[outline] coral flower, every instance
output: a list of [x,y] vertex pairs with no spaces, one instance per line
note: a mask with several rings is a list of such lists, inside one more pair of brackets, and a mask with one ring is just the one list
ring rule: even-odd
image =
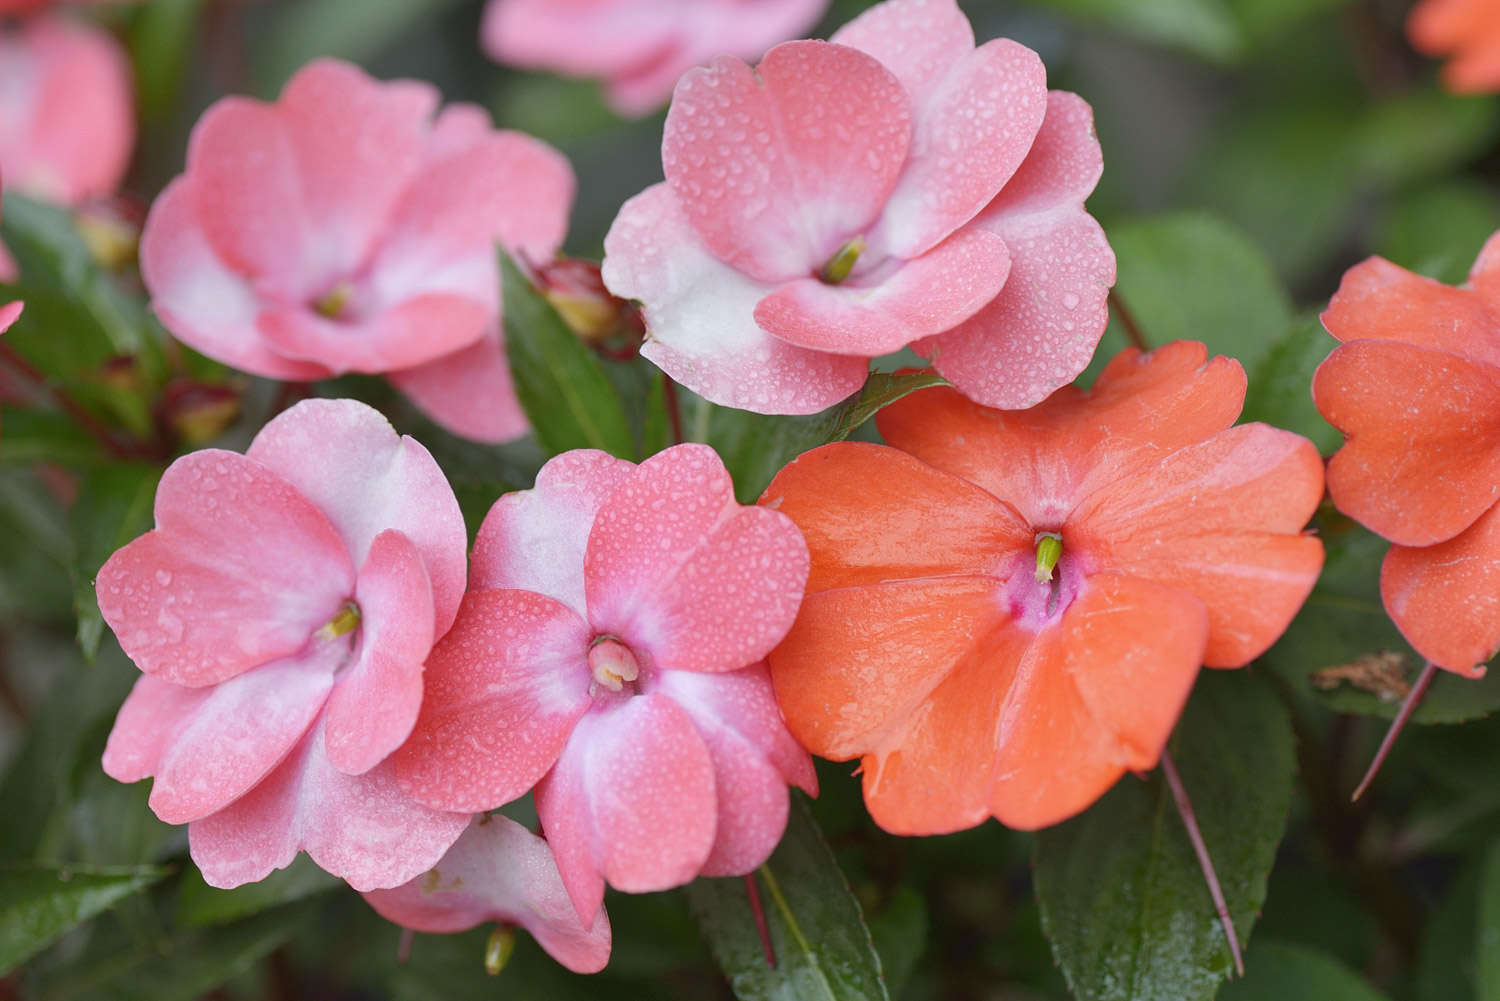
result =
[[473,553],[471,587],[456,625],[428,660],[427,694],[416,729],[394,759],[402,787],[433,808],[476,812],[524,795],[535,784],[536,808],[571,899],[585,924],[594,918],[606,884],[637,893],[680,885],[698,876],[750,872],[770,854],[786,825],[789,782],[812,792],[817,784],[809,756],[792,739],[778,713],[763,658],[791,627],[809,567],[806,547],[792,522],[774,511],[737,505],[725,466],[706,446],[679,444],[637,465],[583,449],[555,457],[540,472],[534,489],[501,496],[481,528]]
[[1500,92],[1500,6],[1492,0],[1424,0],[1411,11],[1407,21],[1408,37],[1415,48],[1430,55],[1451,57],[1442,70],[1442,81],[1449,90],[1465,94]]
[[557,152],[528,136],[491,129],[481,108],[452,105],[434,118],[440,96],[435,87],[414,81],[376,82],[351,65],[320,60],[297,72],[274,105],[237,97],[222,100],[207,111],[191,133],[186,172],[169,185],[153,206],[141,242],[142,271],[158,316],[178,338],[217,360],[270,378],[308,380],[349,372],[383,373],[434,419],[459,434],[488,442],[514,438],[526,430],[500,343],[496,241],[529,260],[551,259],[564,235],[574,184],[570,167]]
[[681,383],[717,403],[764,413],[810,413],[830,406],[862,385],[871,358],[911,344],[964,394],[990,406],[1023,407],[1035,404],[1086,367],[1107,321],[1106,296],[1115,274],[1114,257],[1099,227],[1082,206],[1103,168],[1089,107],[1074,94],[1047,91],[1044,67],[1033,51],[1006,39],[976,47],[969,23],[952,0],[887,0],[849,23],[828,42],[802,41],[777,45],[755,69],[727,56],[682,77],[664,127],[664,181],[626,202],[605,240],[604,279],[613,293],[642,301],[649,336],[642,352]]
[[423,933],[457,933],[489,921],[525,927],[552,957],[576,973],[595,973],[606,965],[611,949],[611,927],[602,907],[587,926],[581,922],[563,887],[554,858],[545,841],[512,820],[497,814],[476,819],[432,871],[399,887],[365,892],[365,898],[377,912],[392,922]]
[[1347,272],[1322,321],[1341,343],[1320,366],[1313,380],[1313,398],[1325,418],[1343,432],[1347,441],[1328,465],[1328,490],[1339,509],[1393,543],[1381,570],[1381,593],[1388,614],[1415,649],[1439,667],[1477,677],[1500,643],[1500,513],[1496,507],[1500,478],[1500,236],[1488,241],[1474,266],[1467,286],[1454,288],[1410,272],[1378,257],[1367,260]]
[[682,72],[722,54],[756,59],[772,44],[801,35],[815,24],[830,0],[490,0],[481,28],[481,42],[487,54],[501,63],[602,80],[609,103],[622,115],[644,115],[666,102]]
[[113,554],[96,579],[100,608],[124,650],[144,673],[122,708],[104,753],[104,771],[123,782],[155,776],[149,804],[166,823],[189,823],[191,854],[209,884],[225,888],[260,879],[305,849],[319,865],[362,890],[398,885],[431,868],[466,827],[470,814],[435,811],[402,793],[387,758],[412,729],[423,694],[423,661],[455,616],[465,587],[465,528],[454,494],[428,452],[410,438],[399,437],[379,413],[353,400],[314,400],[301,403],[266,424],[245,454],[205,449],[175,461],[162,478],[155,501],[156,528]]
[[133,84],[128,59],[116,40],[96,28],[65,18],[47,16],[31,20],[15,29],[0,33],[0,169],[4,170],[7,186],[37,198],[72,206],[115,193],[129,164],[135,137]]
[[862,757],[864,796],[874,820],[893,833],[929,835],[973,826],[991,814],[1012,827],[1031,829],[1059,822],[1086,808],[1126,771],[1154,767],[1201,666],[1244,666],[1279,637],[1311,589],[1324,559],[1320,542],[1300,533],[1322,496],[1324,471],[1315,447],[1299,436],[1259,424],[1231,427],[1242,406],[1246,380],[1238,363],[1221,357],[1206,363],[1203,345],[1179,341],[1145,356],[1129,349],[1107,366],[1091,393],[1068,386],[1027,412],[1003,412],[977,406],[947,387],[921,391],[880,412],[879,429],[890,446],[845,442],[810,451],[781,471],[761,500],[801,526],[813,556],[807,597],[791,634],[770,656],[776,694],[793,734],[815,753],[836,759]]

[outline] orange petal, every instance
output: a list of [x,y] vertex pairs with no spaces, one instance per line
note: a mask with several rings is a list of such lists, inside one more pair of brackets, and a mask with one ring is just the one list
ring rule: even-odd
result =
[[1346,434],[1346,444],[1330,461],[1327,486],[1338,508],[1379,534],[1402,545],[1425,546],[1454,537],[1495,502],[1500,477],[1500,367],[1427,347],[1386,341],[1358,341],[1340,346],[1320,365],[1313,379],[1313,398],[1325,418]]
[[1298,534],[1314,513],[1323,493],[1323,464],[1313,444],[1297,435],[1258,424],[1235,427],[1169,456],[1156,465],[1102,488],[1080,506],[1064,531],[1065,545],[1078,544],[1104,571],[1126,574],[1192,593],[1206,604],[1211,628],[1203,660],[1212,666],[1240,667],[1264,651],[1284,631],[1314,585],[1324,559],[1320,541]]
[[894,580],[990,572],[1019,549],[1032,547],[1035,535],[1012,508],[972,484],[934,468],[890,447],[867,443],[835,443],[810,451],[782,469],[759,502],[789,516],[801,529],[810,549],[812,566],[807,593]]
[[1002,824],[1019,829],[1034,829],[1060,822],[1087,808],[1127,770],[1146,770],[1155,765],[1186,700],[1199,667],[1208,631],[1208,618],[1202,602],[1186,592],[1127,577],[1097,575],[1067,610],[1059,627],[1042,631],[1022,664],[1000,728],[996,778],[989,805]]
[[1327,310],[1321,316],[1324,327],[1342,342],[1366,339],[1397,341],[1434,348],[1482,361],[1500,365],[1500,314],[1486,303],[1486,297],[1472,289],[1456,288],[1413,273],[1382,258],[1372,257],[1347,271]]
[[1489,659],[1500,645],[1500,512],[1500,507],[1491,506],[1469,528],[1450,540],[1424,549],[1393,545],[1382,566],[1381,591],[1386,610],[1407,639],[1420,654],[1447,670],[1475,678],[1485,673],[1481,663]]
[[972,647],[1008,616],[999,599],[1000,583],[989,576],[962,576],[905,581],[809,594],[789,635],[769,658],[777,699],[793,735],[813,753],[842,761],[879,747],[887,727],[903,725],[905,717],[945,678]]
[[971,403],[949,388],[935,388],[914,393],[881,411],[876,423],[887,442],[938,468],[968,480],[1013,504],[1032,525],[1059,524],[1077,501],[1097,485],[1118,477],[1123,471],[1230,426],[1242,409],[1246,377],[1237,362],[1219,356],[1208,362],[1204,345],[1196,342],[1174,342],[1143,356],[1132,348],[1118,355],[1101,375],[1090,394],[1068,386],[1027,411],[998,411]]

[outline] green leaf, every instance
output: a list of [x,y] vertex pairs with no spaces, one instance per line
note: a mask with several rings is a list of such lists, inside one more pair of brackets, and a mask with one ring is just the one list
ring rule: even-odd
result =
[[134,463],[120,463],[97,468],[85,476],[80,486],[78,499],[69,513],[69,525],[74,547],[73,580],[75,612],[78,620],[77,636],[85,657],[92,661],[97,653],[105,625],[95,593],[94,581],[104,562],[119,548],[152,528],[154,496],[162,471],[158,466]]
[[1219,1001],[1385,1001],[1385,997],[1340,962],[1318,951],[1295,945],[1267,941],[1246,955],[1246,976],[1228,983],[1218,996]]
[[[1079,1001],[1193,1001],[1211,998],[1233,964],[1201,871],[1159,769],[1143,782],[1127,776],[1086,813],[1037,835],[1035,884],[1052,950]],[[1295,764],[1290,724],[1284,709],[1265,683],[1246,672],[1203,671],[1170,745],[1243,945],[1249,939],[1289,808]]]
[[1033,0],[1072,16],[1101,23],[1115,30],[1149,42],[1182,48],[1214,61],[1230,61],[1245,57],[1254,46],[1274,36],[1291,24],[1314,13],[1343,4],[1348,0],[1151,0]]
[[929,922],[925,900],[922,895],[910,886],[898,886],[891,899],[877,912],[871,915],[868,922],[873,942],[880,957],[886,983],[892,998],[899,998],[925,948]]
[[364,64],[387,49],[410,39],[420,22],[431,19],[457,4],[458,0],[320,0],[316,3],[278,4],[277,15],[266,36],[253,48],[257,58],[255,77],[260,95],[272,98],[289,77],[308,62],[318,57],[334,57]]
[[508,255],[501,250],[500,260],[506,348],[518,397],[532,425],[535,437],[552,455],[576,448],[596,448],[626,459],[634,459],[637,451],[621,401],[596,356],[567,326],[552,306],[537,292]]
[[5,974],[77,925],[107,909],[123,898],[139,891],[167,874],[168,870],[157,867],[106,867],[48,866],[31,864],[0,868],[0,975]]
[[1423,922],[1423,935],[1417,958],[1413,995],[1416,1001],[1451,1001],[1456,998],[1478,998],[1475,948],[1481,879],[1478,862],[1462,866],[1450,879],[1444,896]]
[[1494,841],[1485,853],[1480,876],[1475,943],[1474,947],[1477,966],[1477,1001],[1500,1001],[1500,841]]
[[1114,294],[1122,301],[1149,344],[1157,346],[1176,340],[1196,340],[1206,342],[1210,352],[1236,358],[1251,371],[1292,324],[1291,303],[1265,255],[1246,237],[1225,221],[1203,213],[1180,213],[1127,222],[1110,227],[1109,238],[1117,256],[1118,278]]
[[786,832],[780,845],[756,876],[777,962],[775,970],[767,965],[742,878],[696,880],[686,889],[689,904],[739,1001],[860,1001],[889,998],[878,957],[860,908],[820,832],[801,799],[794,795]]
[[321,869],[306,855],[300,853],[288,867],[273,872],[264,879],[228,891],[208,886],[196,868],[184,874],[178,889],[177,921],[188,927],[219,925],[238,920],[271,908],[343,886],[342,881]]
[[99,443],[91,437],[72,419],[62,412],[0,407],[0,434],[4,437],[0,449],[0,462],[7,466],[28,467],[40,462],[50,462],[68,466],[84,466],[99,461],[102,455]]
[[1315,313],[1296,320],[1281,338],[1275,341],[1258,364],[1250,371],[1242,422],[1261,421],[1295,432],[1311,439],[1325,456],[1330,454],[1343,443],[1343,435],[1324,419],[1313,402],[1310,390],[1312,374],[1338,343],[1323,328]]
[[138,103],[142,118],[148,121],[161,120],[171,111],[180,91],[191,43],[194,39],[204,0],[155,0],[155,2],[142,6],[131,24],[129,37]]
[[1389,206],[1378,230],[1375,247],[1377,253],[1406,268],[1450,284],[1463,283],[1484,242],[1500,227],[1500,199],[1492,188],[1472,181],[1460,180],[1443,182],[1402,196]]

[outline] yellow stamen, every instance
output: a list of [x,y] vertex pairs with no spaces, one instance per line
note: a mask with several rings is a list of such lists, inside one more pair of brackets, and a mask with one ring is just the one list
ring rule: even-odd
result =
[[344,604],[334,618],[318,630],[317,637],[326,640],[334,639],[352,632],[359,624],[361,620],[361,613],[355,602],[349,601]]
[[1035,540],[1036,548],[1036,559],[1035,578],[1037,582],[1051,582],[1054,577],[1054,570],[1062,554],[1063,548],[1060,534],[1051,532],[1037,533]]
[[601,637],[595,640],[590,649],[587,658],[594,680],[608,690],[615,692],[622,691],[626,682],[634,682],[639,676],[639,666],[633,654],[626,646],[611,638]]
[[485,971],[491,976],[496,976],[504,969],[514,950],[516,943],[516,935],[512,926],[502,924],[495,927],[488,939],[485,950],[484,959]]
[[824,266],[819,276],[822,281],[829,284],[839,284],[849,277],[858,259],[867,246],[865,239],[861,234],[851,239],[838,250]]
[[315,310],[320,314],[331,319],[338,318],[348,305],[353,294],[353,289],[348,282],[340,282],[326,293],[314,303]]

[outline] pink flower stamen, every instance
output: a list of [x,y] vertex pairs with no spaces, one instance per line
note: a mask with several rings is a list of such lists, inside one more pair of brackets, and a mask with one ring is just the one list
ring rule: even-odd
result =
[[612,637],[600,636],[592,643],[587,659],[595,685],[617,693],[625,690],[625,684],[635,682],[640,674],[639,664],[629,648]]

